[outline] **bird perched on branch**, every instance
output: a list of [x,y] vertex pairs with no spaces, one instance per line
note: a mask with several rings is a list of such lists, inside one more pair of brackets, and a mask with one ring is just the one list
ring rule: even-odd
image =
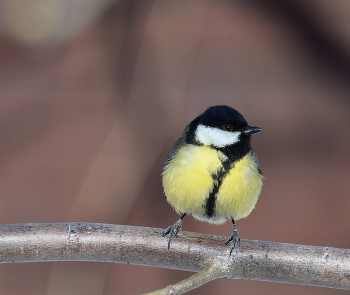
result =
[[228,219],[232,220],[233,230],[226,243],[232,242],[230,253],[240,241],[240,237],[234,221],[248,216],[254,208],[262,187],[262,174],[256,154],[250,144],[252,134],[260,132],[262,128],[249,126],[244,118],[237,110],[225,105],[211,106],[187,125],[180,138],[176,141],[166,162],[162,176],[164,191],[168,202],[174,207],[177,212],[182,214],[181,218],[174,224],[170,226],[163,232],[163,236],[168,235],[168,250],[172,240],[182,228],[182,222],[187,214],[191,214],[196,219],[215,224],[222,224]]

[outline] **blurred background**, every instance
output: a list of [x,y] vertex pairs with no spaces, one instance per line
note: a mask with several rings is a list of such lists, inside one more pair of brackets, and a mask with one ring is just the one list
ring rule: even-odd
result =
[[[0,0],[0,223],[64,222],[73,221],[111,223],[165,228],[177,220],[178,216],[167,203],[162,191],[161,174],[164,161],[186,124],[211,105],[226,104],[238,109],[251,125],[262,127],[264,131],[253,137],[253,145],[258,155],[265,179],[262,194],[255,209],[249,217],[236,223],[242,238],[345,248],[350,248],[350,115],[350,2],[346,0],[235,0],[190,0],[182,1],[132,0],[128,1],[106,0]],[[12,295],[101,294],[137,294],[158,289],[188,277],[192,273],[147,267],[101,263],[63,263],[0,264],[0,294]],[[345,294],[345,291],[274,283],[237,280],[217,280],[187,294]],[[183,230],[229,236],[232,224],[215,226],[189,218],[184,221]]]

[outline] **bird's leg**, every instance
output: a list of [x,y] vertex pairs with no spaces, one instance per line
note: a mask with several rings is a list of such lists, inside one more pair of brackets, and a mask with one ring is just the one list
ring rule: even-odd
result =
[[188,213],[184,213],[178,221],[174,224],[170,226],[162,233],[162,237],[168,235],[168,251],[170,247],[170,243],[173,237],[175,237],[180,230],[181,230],[182,226],[182,222],[185,217],[187,214]]
[[238,247],[240,247],[240,237],[236,226],[235,223],[234,219],[232,219],[233,230],[231,235],[228,239],[226,243],[227,244],[232,241],[232,243],[230,251],[230,256],[235,246],[237,242]]

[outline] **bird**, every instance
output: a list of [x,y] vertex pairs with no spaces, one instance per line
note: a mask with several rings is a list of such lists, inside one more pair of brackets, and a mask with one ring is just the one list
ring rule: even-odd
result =
[[232,233],[227,239],[226,244],[232,243],[229,254],[236,248],[236,243],[240,248],[240,236],[236,226],[236,221],[249,215],[255,207],[262,188],[263,180],[262,172],[255,152],[251,146],[251,135],[261,132],[263,128],[250,126],[242,115],[235,109],[226,105],[218,105],[210,107],[189,123],[185,128],[181,136],[175,143],[165,163],[162,175],[162,182],[165,195],[168,202],[181,217],[172,225],[162,232],[163,237],[167,236],[168,251],[172,240],[182,228],[182,223],[185,217],[191,214],[195,219],[214,224],[222,224],[231,219],[233,228]]

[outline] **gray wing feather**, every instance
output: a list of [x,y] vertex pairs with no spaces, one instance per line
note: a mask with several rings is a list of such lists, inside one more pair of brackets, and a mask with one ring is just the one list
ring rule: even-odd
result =
[[166,161],[166,163],[170,162],[172,159],[177,153],[180,148],[185,144],[185,139],[184,141],[183,137],[180,137],[175,143]]
[[186,135],[187,131],[188,133],[189,125],[187,125],[184,130],[181,137],[177,140],[173,146],[172,150],[166,161],[166,164],[171,161],[173,157],[177,154],[178,150],[184,145],[186,144],[186,139],[185,141]]
[[253,149],[251,149],[251,154],[254,161],[257,165],[258,171],[258,172],[262,177],[262,171],[258,160],[257,155]]

